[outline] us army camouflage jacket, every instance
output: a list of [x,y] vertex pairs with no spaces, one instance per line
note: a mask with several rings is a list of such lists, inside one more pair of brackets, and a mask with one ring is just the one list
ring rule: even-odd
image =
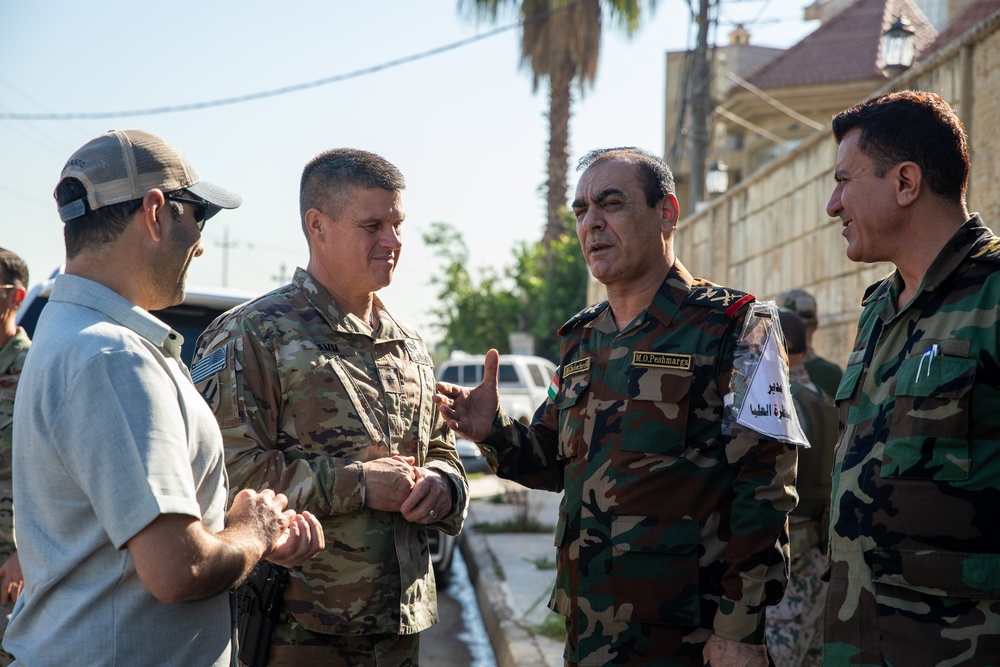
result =
[[299,268],[291,283],[220,316],[200,337],[191,376],[212,406],[223,433],[227,466],[233,494],[241,488],[272,488],[288,495],[290,508],[313,512],[323,524],[327,548],[294,571],[285,598],[289,612],[307,629],[330,634],[410,634],[427,628],[436,621],[436,594],[425,527],[407,522],[401,514],[366,509],[361,462],[396,455],[415,456],[419,465],[435,469],[449,480],[454,501],[451,513],[433,526],[450,534],[459,533],[468,507],[468,484],[450,433],[431,400],[435,386],[431,359],[417,333],[395,319],[376,299],[381,325],[375,335],[356,317],[344,313],[320,284]]
[[24,329],[19,326],[16,334],[0,351],[0,559],[12,553],[14,548],[12,492],[12,441],[14,402],[16,389],[30,345],[30,341]]
[[[728,390],[734,350],[751,296],[696,279],[677,261],[648,309],[619,333],[606,302],[583,311],[562,327],[561,361],[549,395],[528,428],[499,413],[493,432],[480,447],[498,474],[531,487],[563,492],[556,533],[557,583],[549,607],[572,620],[568,647],[579,641],[579,664],[626,664],[642,655],[626,655],[630,642],[620,621],[676,627],[678,638],[700,628],[693,641],[704,642],[712,632],[732,640],[763,643],[765,607],[779,601],[786,583],[787,557],[786,515],[796,503],[793,487],[796,457],[795,449],[745,430],[722,435],[724,395]],[[621,654],[607,655],[608,645],[620,646]],[[702,665],[699,648],[691,663]]]
[[895,303],[903,285],[897,272],[868,288],[855,341],[837,396],[842,431],[836,451],[831,522],[831,578],[826,612],[825,665],[1000,665],[1000,329],[1000,241],[975,215],[952,237],[932,263],[914,299],[900,310]]

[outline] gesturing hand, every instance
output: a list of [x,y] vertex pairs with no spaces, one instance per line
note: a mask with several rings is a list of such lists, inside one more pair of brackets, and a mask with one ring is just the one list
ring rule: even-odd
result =
[[13,606],[20,594],[24,583],[23,576],[19,562],[19,556],[15,550],[4,562],[0,567],[0,605],[10,608]]
[[293,567],[300,564],[312,556],[325,548],[325,537],[321,525],[316,517],[306,510],[295,516],[278,538],[267,555],[267,560],[284,567]]
[[295,511],[287,509],[287,498],[284,494],[276,493],[271,489],[264,489],[259,492],[251,489],[242,489],[235,497],[232,505],[226,516],[227,527],[241,525],[256,533],[264,546],[265,552],[271,548],[296,515]]
[[492,348],[485,356],[483,382],[472,390],[448,383],[438,382],[436,386],[437,393],[433,397],[440,413],[447,421],[449,428],[474,442],[480,442],[489,435],[499,406],[497,375],[500,354]]

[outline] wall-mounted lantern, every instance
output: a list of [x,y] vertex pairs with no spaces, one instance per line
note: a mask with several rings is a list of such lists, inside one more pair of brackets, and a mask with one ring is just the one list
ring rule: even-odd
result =
[[882,48],[883,73],[891,79],[905,71],[912,65],[914,58],[914,39],[915,33],[906,20],[900,16],[883,35]]
[[729,178],[728,167],[722,160],[716,160],[711,165],[708,171],[706,179],[706,190],[708,194],[713,196],[723,194],[728,190],[729,184]]

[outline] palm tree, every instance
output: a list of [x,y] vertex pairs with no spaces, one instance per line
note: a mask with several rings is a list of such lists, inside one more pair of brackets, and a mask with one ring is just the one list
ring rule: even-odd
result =
[[574,0],[459,0],[459,8],[470,8],[476,16],[496,21],[501,10],[516,7],[523,26],[521,45],[521,65],[530,67],[533,78],[533,90],[537,92],[540,82],[547,79],[549,86],[549,147],[546,184],[547,220],[542,240],[547,245],[566,230],[566,223],[560,213],[565,210],[567,198],[568,146],[572,99],[572,83],[577,82],[582,95],[586,84],[592,85],[596,76],[604,12],[630,37],[638,27],[642,13],[641,4],[648,4],[650,12],[655,8],[656,0]]

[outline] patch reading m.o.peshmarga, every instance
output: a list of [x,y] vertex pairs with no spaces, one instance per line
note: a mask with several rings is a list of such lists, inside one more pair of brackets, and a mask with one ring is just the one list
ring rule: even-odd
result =
[[563,379],[590,371],[591,367],[591,358],[587,357],[570,363],[564,366],[562,375]]
[[656,368],[666,368],[684,370],[690,370],[691,366],[691,355],[653,352],[634,351],[632,365],[636,366]]

